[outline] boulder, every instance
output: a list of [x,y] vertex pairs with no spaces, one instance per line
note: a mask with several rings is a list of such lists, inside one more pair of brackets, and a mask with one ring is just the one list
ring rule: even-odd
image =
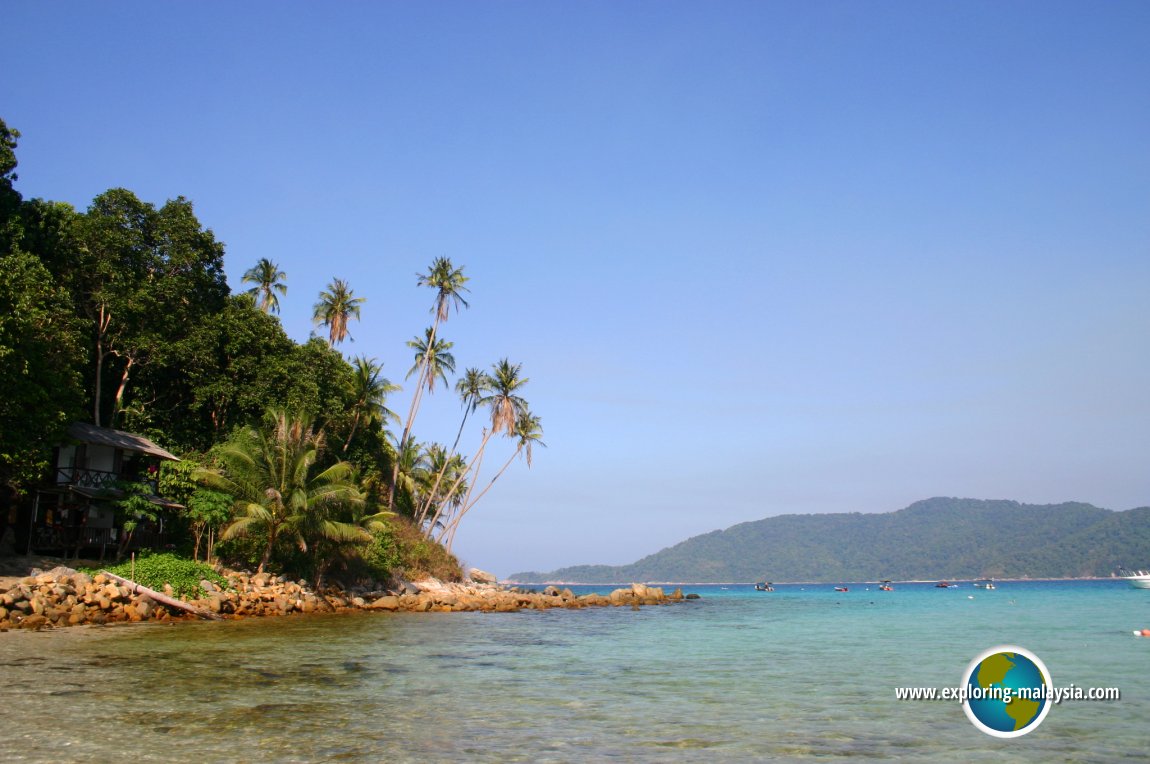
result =
[[399,597],[392,595],[386,595],[377,599],[370,604],[369,608],[377,610],[395,611],[399,609],[400,605],[400,601]]
[[490,573],[477,568],[472,568],[468,571],[468,575],[471,581],[481,584],[493,584],[497,583],[497,577]]
[[45,616],[37,614],[26,616],[19,624],[21,628],[30,629],[39,629],[47,624],[48,620]]

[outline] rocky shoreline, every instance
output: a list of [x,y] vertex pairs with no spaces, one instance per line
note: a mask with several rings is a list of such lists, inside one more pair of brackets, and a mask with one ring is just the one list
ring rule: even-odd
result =
[[[693,594],[683,595],[679,588],[667,595],[662,588],[636,584],[604,594],[575,595],[570,589],[549,586],[541,591],[505,587],[491,582],[447,583],[432,579],[401,583],[389,590],[327,588],[317,593],[303,581],[293,581],[267,573],[225,572],[226,588],[202,581],[203,597],[186,603],[219,618],[265,617],[324,612],[372,611],[379,612],[513,612],[530,609],[641,606],[665,605],[699,597]],[[93,576],[62,566],[0,584],[0,631],[125,623],[197,620],[197,616],[159,602],[101,573]]]

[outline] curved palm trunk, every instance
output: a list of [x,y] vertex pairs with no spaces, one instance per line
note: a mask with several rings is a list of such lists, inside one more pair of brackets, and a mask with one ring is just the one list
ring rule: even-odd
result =
[[361,417],[361,410],[357,407],[351,430],[342,449],[343,453],[346,453],[355,434]]
[[262,557],[257,569],[257,573],[263,573],[270,559],[275,543],[278,530],[278,526],[273,526],[268,533],[268,541]]
[[469,502],[465,499],[464,505],[451,521],[441,537],[447,536],[446,550],[450,553],[455,534],[463,516],[472,507],[486,494],[522,450],[520,445],[475,499]]
[[449,505],[452,497],[468,474],[474,472],[476,477],[481,465],[485,448],[490,438],[493,433],[485,428],[483,438],[474,458],[466,469],[462,471],[443,498],[427,530],[427,537],[431,538],[437,523],[441,518],[445,508]]
[[451,449],[448,453],[443,465],[437,474],[431,491],[428,495],[426,500],[418,513],[417,524],[421,522],[430,510],[443,477],[454,456],[466,422],[470,412],[470,407],[464,409],[464,415],[456,438]]
[[[415,391],[401,438],[398,445],[397,456],[402,453],[408,441],[413,423],[417,412],[428,370],[428,355],[425,353],[417,380]],[[393,512],[399,469],[398,457],[393,469],[392,479],[388,497],[388,506]],[[429,337],[428,344],[429,349],[434,345],[440,318],[437,312],[436,319],[433,323]]]

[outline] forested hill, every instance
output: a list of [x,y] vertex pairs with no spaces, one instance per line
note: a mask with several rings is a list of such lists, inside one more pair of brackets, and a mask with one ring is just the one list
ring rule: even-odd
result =
[[653,581],[702,582],[803,581],[816,582],[1034,577],[1039,578],[1108,576],[1121,567],[1150,566],[1150,506],[1118,512],[1079,503],[1028,506],[1014,501],[932,498],[895,512],[877,514],[859,513],[784,515],[741,524],[697,536],[625,566],[590,565],[569,567],[549,572],[521,572],[507,578],[521,582],[609,583]]

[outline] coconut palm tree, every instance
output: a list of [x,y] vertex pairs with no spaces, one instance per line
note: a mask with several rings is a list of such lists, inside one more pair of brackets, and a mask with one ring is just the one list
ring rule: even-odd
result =
[[475,412],[479,405],[479,401],[488,390],[489,382],[489,377],[479,369],[473,367],[466,369],[462,377],[456,382],[455,389],[461,400],[463,407],[463,415],[460,427],[452,447],[452,453],[456,450],[465,425],[469,415]]
[[517,394],[528,383],[529,379],[520,377],[522,364],[512,364],[505,358],[493,365],[492,372],[489,376],[488,395],[481,397],[477,403],[491,407],[492,417],[492,434],[504,432],[512,436],[518,417],[527,410],[527,402]]
[[[427,518],[431,507],[436,507],[435,517],[441,514],[440,509],[457,508],[464,490],[457,491],[454,498],[447,497],[440,492],[440,486],[454,482],[455,478],[466,471],[467,465],[461,456],[449,453],[441,444],[433,444],[425,450],[423,463],[425,468],[418,486],[420,512],[416,516],[416,525],[421,526]],[[443,476],[448,476],[448,483],[442,483]]]
[[320,292],[319,301],[314,305],[313,318],[315,324],[329,327],[329,341],[332,346],[350,337],[348,323],[351,318],[359,320],[361,307],[366,298],[355,297],[353,291],[343,279],[334,279],[325,291]]
[[540,418],[534,415],[527,409],[523,409],[516,420],[515,435],[518,441],[516,449],[490,481],[474,499],[469,498],[471,491],[467,490],[467,496],[462,503],[462,507],[445,527],[440,539],[446,538],[446,548],[450,552],[456,530],[463,516],[485,495],[511,464],[513,460],[521,454],[525,456],[528,468],[531,467],[533,445],[547,446],[541,440],[543,433]]
[[520,393],[529,380],[520,376],[522,364],[512,364],[505,358],[492,365],[492,373],[487,376],[485,389],[488,394],[480,397],[477,404],[491,408],[491,428],[484,428],[481,442],[468,467],[468,472],[455,481],[445,495],[450,499],[460,490],[462,478],[469,474],[473,485],[477,479],[486,447],[491,437],[500,432],[504,432],[509,436],[513,436],[517,419],[528,409],[526,400],[521,397]]
[[434,328],[427,328],[423,339],[416,337],[405,343],[415,351],[413,364],[404,378],[408,379],[417,372],[421,373],[420,383],[429,393],[434,391],[436,379],[441,380],[446,385],[446,372],[454,372],[455,364],[453,355],[449,352],[454,343],[441,339],[434,339]]
[[[455,455],[464,427],[469,416],[478,408],[479,400],[488,389],[489,379],[487,375],[479,369],[473,367],[467,369],[464,374],[456,383],[455,390],[460,396],[463,406],[463,415],[457,435],[451,449],[448,453],[449,458]],[[431,509],[431,497],[436,496],[441,483],[446,475],[442,469],[436,476],[432,490],[428,493],[428,500],[422,505],[418,515],[419,521],[423,519]],[[448,477],[448,485],[452,484],[454,478]],[[451,462],[445,461],[443,466],[445,467]]]
[[456,269],[448,258],[441,257],[434,260],[427,274],[417,274],[417,285],[436,289],[436,299],[432,311],[436,314],[435,324],[436,328],[440,322],[448,320],[450,307],[453,303],[458,311],[459,306],[468,307],[467,301],[463,299],[461,292],[470,291],[463,285],[468,281],[468,277],[464,275],[462,267]]
[[[458,310],[459,306],[468,307],[468,303],[462,296],[462,292],[469,291],[464,285],[468,281],[468,277],[464,275],[462,267],[456,268],[448,258],[441,257],[435,259],[425,274],[417,274],[417,285],[436,289],[436,298],[430,311],[436,316],[427,336],[427,346],[434,346],[439,324],[447,320],[452,304]],[[420,369],[409,410],[399,443],[399,450],[402,451],[409,438],[421,398],[425,378],[429,372],[428,368]],[[394,502],[395,482],[398,475],[397,464],[388,503]]]
[[342,543],[366,539],[363,529],[338,520],[336,512],[342,508],[363,505],[363,495],[355,481],[354,468],[344,461],[317,472],[317,462],[325,447],[324,433],[314,430],[308,418],[279,410],[270,412],[262,429],[242,432],[217,451],[221,469],[197,471],[196,476],[201,483],[235,497],[237,518],[223,530],[221,540],[259,533],[267,538],[258,571],[262,572],[269,562],[278,539],[286,534],[305,550],[321,539]]
[[258,308],[266,313],[280,313],[279,299],[275,294],[286,295],[287,289],[285,282],[287,276],[283,271],[279,270],[279,266],[266,258],[261,258],[256,265],[244,273],[242,278],[243,282],[256,284],[246,292],[256,298]]
[[385,407],[387,395],[402,389],[382,376],[382,364],[376,363],[376,359],[358,355],[353,361],[354,373],[353,381],[354,385],[353,422],[342,450],[346,453],[361,421],[368,424],[377,422],[398,421],[398,416]]

